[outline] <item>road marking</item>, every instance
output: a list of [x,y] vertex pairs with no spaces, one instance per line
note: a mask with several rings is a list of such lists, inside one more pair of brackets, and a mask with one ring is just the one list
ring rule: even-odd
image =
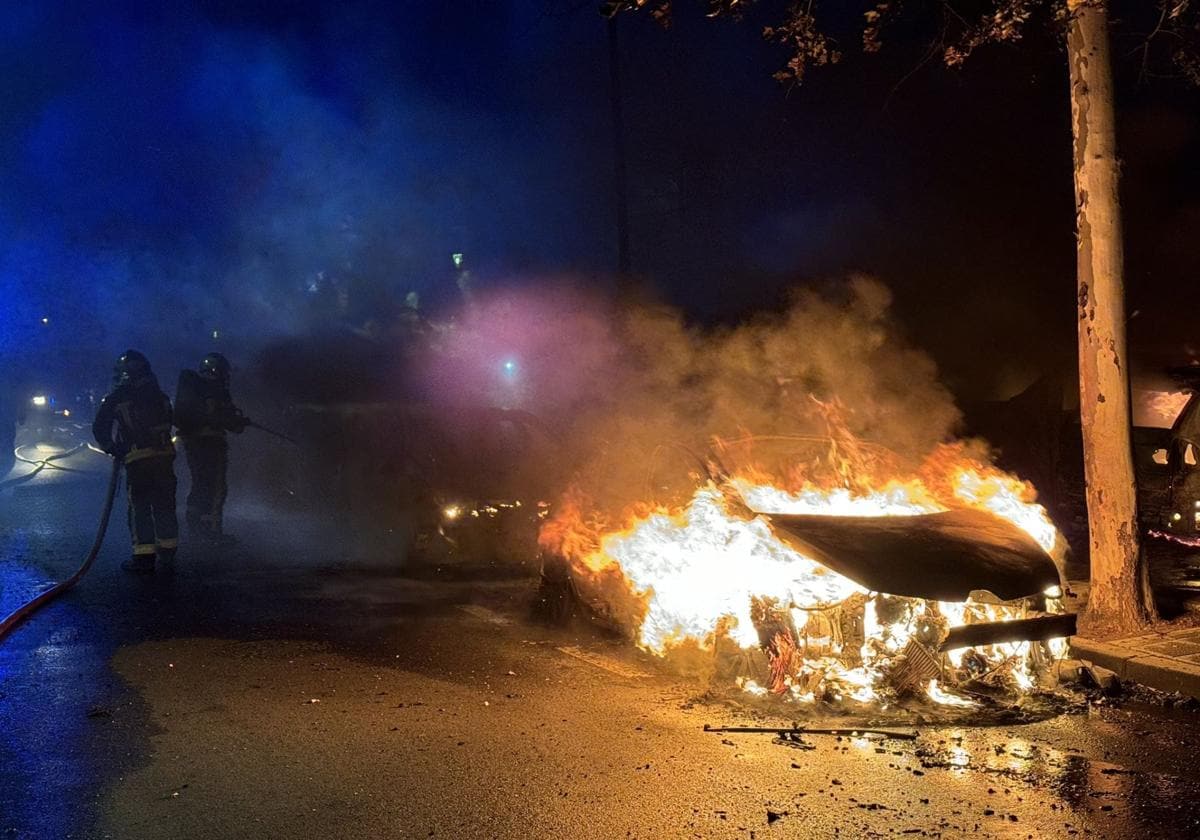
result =
[[474,605],[459,605],[461,610],[477,618],[486,622],[501,626],[506,626],[512,623],[510,619],[495,612],[485,607]]
[[556,647],[556,650],[601,669],[625,678],[648,678],[649,674],[630,667],[612,658],[596,653],[584,650],[576,646]]

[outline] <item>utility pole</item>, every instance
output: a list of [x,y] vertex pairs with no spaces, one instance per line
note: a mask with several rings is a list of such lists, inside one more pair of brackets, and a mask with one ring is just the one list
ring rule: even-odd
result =
[[618,44],[617,14],[611,14],[607,21],[610,80],[610,96],[614,167],[614,192],[616,207],[618,289],[623,294],[631,291],[633,283],[630,250],[628,198],[620,70]]

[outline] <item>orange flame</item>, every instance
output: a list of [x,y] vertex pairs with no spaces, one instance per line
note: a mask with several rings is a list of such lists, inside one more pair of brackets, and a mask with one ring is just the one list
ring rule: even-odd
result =
[[[540,532],[541,547],[567,559],[580,585],[615,579],[639,605],[631,628],[640,647],[663,657],[686,641],[713,650],[722,637],[747,650],[763,646],[751,614],[755,601],[782,604],[799,637],[774,636],[771,687],[800,700],[812,700],[818,691],[862,702],[877,700],[891,673],[905,661],[905,647],[932,623],[949,626],[1022,617],[1025,605],[951,604],[891,598],[885,600],[778,541],[765,518],[732,512],[722,489],[712,482],[699,487],[686,505],[672,510],[640,501],[612,519],[595,510],[582,490],[570,488]],[[910,473],[879,480],[868,469],[898,469],[894,459],[874,454],[847,435],[835,435],[820,462],[790,464],[782,476],[753,463],[741,467],[726,482],[753,512],[870,516],[909,516],[965,507],[987,510],[1025,529],[1051,556],[1063,545],[1060,535],[1035,499],[1033,486],[986,463],[961,443],[941,445]],[[1034,645],[1023,643],[956,651],[944,658],[947,668],[986,668],[1020,690],[1032,687],[1035,660]],[[819,618],[823,610],[834,614],[851,602],[863,612],[864,640],[840,639],[834,621]],[[946,681],[924,680],[926,695],[938,702],[948,702]],[[891,615],[882,607],[905,601],[903,608]],[[747,690],[765,691],[751,679]]]

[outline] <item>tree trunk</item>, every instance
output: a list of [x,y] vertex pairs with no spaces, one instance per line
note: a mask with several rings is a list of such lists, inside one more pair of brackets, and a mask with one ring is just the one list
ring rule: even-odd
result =
[[1123,262],[1111,60],[1108,41],[1107,0],[1067,0],[1070,16],[1067,38],[1073,132],[1077,220],[1077,303],[1081,414],[1090,542],[1091,590],[1085,624],[1097,630],[1124,631],[1142,626],[1157,617],[1148,583],[1148,570],[1139,545],[1136,491],[1132,454],[1131,421],[1125,325]]

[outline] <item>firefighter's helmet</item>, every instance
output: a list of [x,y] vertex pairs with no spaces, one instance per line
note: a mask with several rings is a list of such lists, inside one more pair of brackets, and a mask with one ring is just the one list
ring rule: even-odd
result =
[[151,373],[151,369],[148,359],[140,351],[129,349],[119,357],[114,367],[114,382],[118,384],[125,382],[139,379]]
[[224,383],[228,383],[232,368],[228,360],[223,354],[216,352],[211,352],[204,357],[201,364],[199,373],[207,378],[217,380]]

